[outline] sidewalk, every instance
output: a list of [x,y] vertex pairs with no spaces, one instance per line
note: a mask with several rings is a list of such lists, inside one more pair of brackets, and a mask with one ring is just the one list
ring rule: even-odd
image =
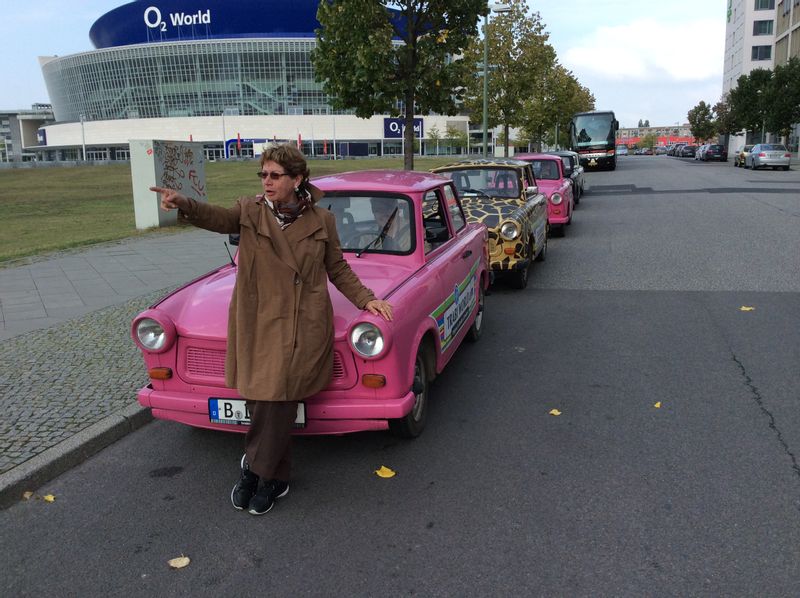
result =
[[169,290],[230,261],[224,245],[227,236],[196,229],[168,234],[162,233],[65,252],[0,269],[0,407],[4,415],[0,423],[0,509],[18,501],[25,490],[33,490],[151,419],[148,411],[138,406],[135,391],[147,382],[142,359],[129,334],[131,318]]

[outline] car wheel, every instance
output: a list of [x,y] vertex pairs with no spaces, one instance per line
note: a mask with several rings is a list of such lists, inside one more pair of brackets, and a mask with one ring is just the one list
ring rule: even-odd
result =
[[[525,289],[528,283],[530,264],[531,266],[531,260],[529,259],[526,267],[511,271],[511,283],[514,288],[520,290]],[[529,246],[528,256],[532,256],[532,243]]]
[[469,329],[466,337],[469,342],[477,342],[482,334],[483,327],[484,305],[484,291],[483,286],[479,280],[478,308],[478,312],[473,323]]
[[422,345],[418,350],[415,361],[413,388],[415,400],[411,410],[407,415],[401,418],[389,420],[389,427],[393,434],[403,438],[414,438],[419,436],[424,429],[427,418],[430,383],[428,373],[428,367],[424,348]]
[[788,166],[784,166],[783,169],[785,171],[789,171],[790,167],[787,165]]

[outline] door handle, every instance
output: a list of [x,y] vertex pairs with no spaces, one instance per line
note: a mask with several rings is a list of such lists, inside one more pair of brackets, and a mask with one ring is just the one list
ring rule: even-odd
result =
[[472,255],[472,251],[471,250],[467,250],[461,255],[462,259],[466,259],[470,257]]

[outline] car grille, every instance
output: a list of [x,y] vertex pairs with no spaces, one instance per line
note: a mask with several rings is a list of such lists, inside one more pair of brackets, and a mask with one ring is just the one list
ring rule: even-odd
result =
[[[186,349],[185,370],[189,377],[209,381],[209,379],[218,378],[220,384],[224,384],[225,364],[226,351],[222,350],[190,346]],[[334,385],[338,380],[346,379],[346,370],[341,356],[338,351],[334,351],[332,381]]]

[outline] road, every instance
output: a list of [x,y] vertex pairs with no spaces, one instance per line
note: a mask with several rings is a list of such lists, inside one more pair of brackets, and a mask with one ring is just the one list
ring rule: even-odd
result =
[[[263,518],[232,510],[228,498],[243,445],[241,436],[194,430],[164,421],[147,425],[40,489],[36,495],[53,494],[54,503],[35,498],[0,512],[0,593],[6,596],[214,596],[236,594],[303,596],[795,596],[800,594],[800,258],[800,172],[756,172],[660,156],[628,156],[615,172],[589,173],[589,186],[565,238],[552,239],[546,263],[534,265],[528,289],[519,292],[500,284],[487,299],[485,333],[477,345],[465,344],[434,386],[427,430],[412,442],[381,433],[296,440],[296,471],[289,495]],[[170,571],[167,560],[184,554],[192,560],[187,568]],[[384,464],[398,474],[383,480],[372,472]]]

